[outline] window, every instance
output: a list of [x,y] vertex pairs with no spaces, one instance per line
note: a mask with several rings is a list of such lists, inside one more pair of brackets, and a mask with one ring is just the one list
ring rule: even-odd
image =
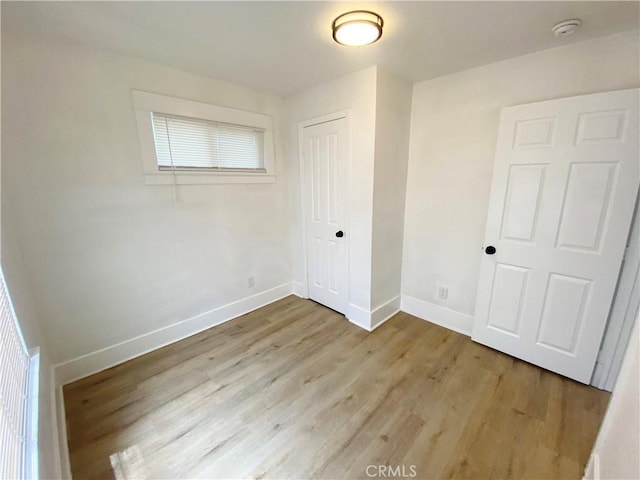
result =
[[29,432],[27,426],[30,420],[28,412],[28,405],[30,374],[29,376],[30,358],[19,329],[3,276],[0,270],[0,478],[6,479],[23,478],[31,475],[30,468],[27,461],[27,452]]
[[264,131],[241,126],[217,123],[206,120],[179,117],[153,112],[152,117],[157,164],[161,170],[184,169],[203,169],[264,171]]
[[133,90],[132,94],[138,128],[145,182],[150,185],[226,183],[275,183],[275,171],[273,157],[272,118],[267,115]]

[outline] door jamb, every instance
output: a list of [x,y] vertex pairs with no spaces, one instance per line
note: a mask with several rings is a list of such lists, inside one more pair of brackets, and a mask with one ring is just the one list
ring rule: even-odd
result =
[[640,192],[636,200],[636,204],[623,260],[617,284],[601,346],[590,384],[605,391],[613,391],[614,386],[622,363],[623,356],[627,349],[630,336],[637,317],[640,303],[640,295],[638,291],[640,280]]

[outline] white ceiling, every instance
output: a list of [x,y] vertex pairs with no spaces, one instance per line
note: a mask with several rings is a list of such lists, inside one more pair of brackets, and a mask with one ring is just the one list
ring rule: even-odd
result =
[[[2,29],[16,29],[71,41],[146,59],[194,73],[213,77],[286,96],[310,86],[377,64],[415,82],[432,78],[531,52],[639,28],[640,22],[640,2],[563,2],[555,1],[471,2],[431,1],[361,3],[341,2],[243,2],[8,2],[2,1]],[[385,20],[383,38],[374,45],[357,49],[339,46],[332,41],[330,27],[332,20],[339,14],[354,8],[375,9]],[[558,21],[578,17],[584,22],[580,31],[568,37],[556,38],[550,29]]]

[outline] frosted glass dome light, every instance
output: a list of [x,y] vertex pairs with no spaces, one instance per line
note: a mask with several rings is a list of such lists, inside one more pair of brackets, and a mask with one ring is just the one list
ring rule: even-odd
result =
[[378,14],[368,11],[352,11],[341,15],[335,19],[332,25],[333,34],[333,38],[337,43],[347,46],[362,46],[371,44],[378,40],[382,34],[383,20]]

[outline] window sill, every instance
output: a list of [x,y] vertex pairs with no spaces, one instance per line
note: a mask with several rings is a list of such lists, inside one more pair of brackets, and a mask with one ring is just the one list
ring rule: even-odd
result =
[[219,184],[264,184],[276,182],[276,175],[267,173],[240,173],[236,172],[230,173],[176,173],[175,176],[170,173],[144,174],[145,185],[196,185]]

